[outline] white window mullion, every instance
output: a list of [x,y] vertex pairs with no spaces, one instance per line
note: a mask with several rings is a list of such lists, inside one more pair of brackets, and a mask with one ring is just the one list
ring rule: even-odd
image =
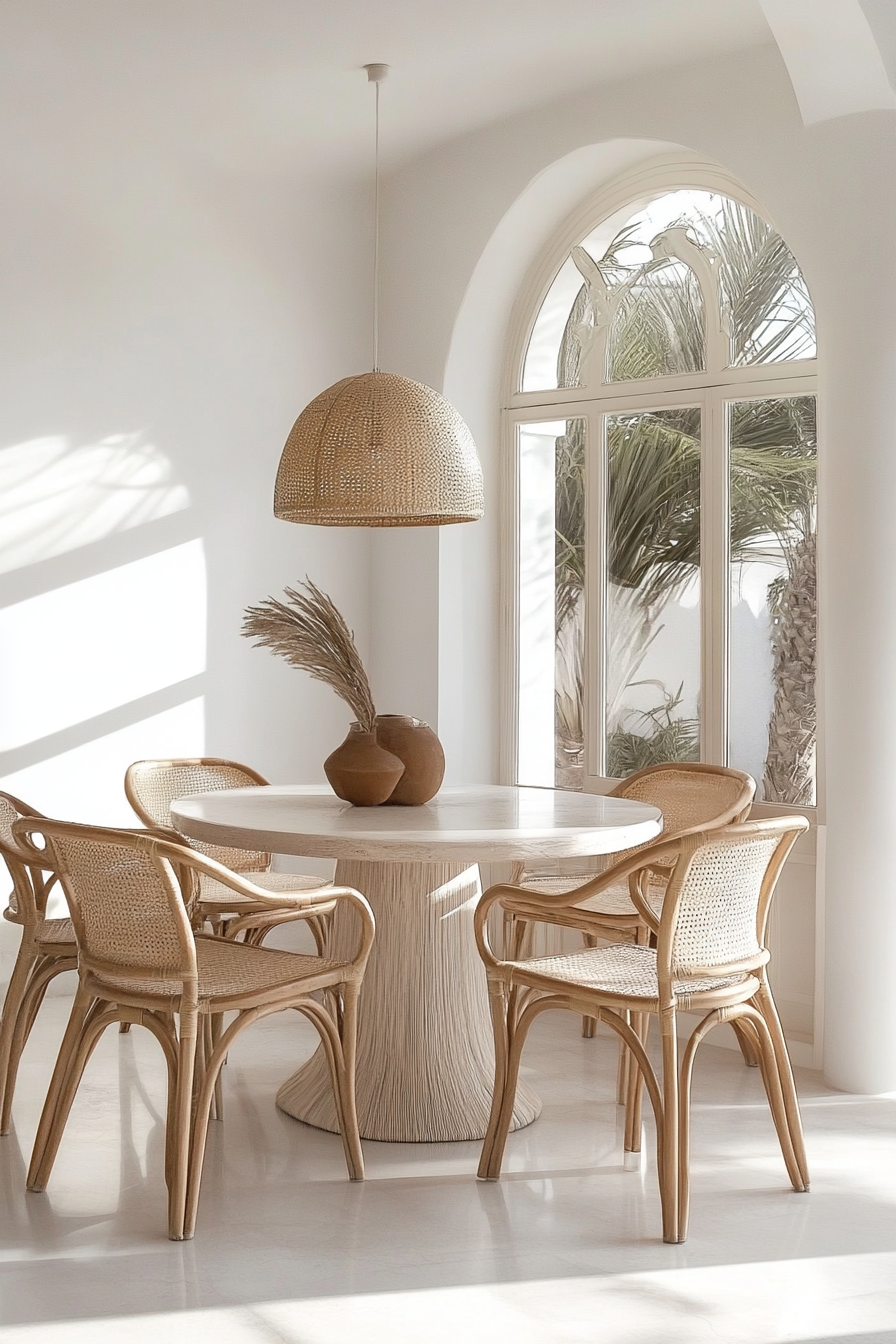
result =
[[586,432],[586,497],[585,534],[586,540],[585,675],[586,694],[585,699],[585,777],[603,776],[605,771],[606,707],[606,635],[607,473],[606,416],[594,411],[588,416]]
[[707,763],[725,764],[727,754],[727,719],[728,711],[727,676],[729,563],[728,558],[728,495],[725,408],[721,396],[714,394],[704,399],[702,420],[701,545],[701,576],[703,588],[703,645],[702,649],[703,695],[701,720],[702,760]]
[[502,526],[506,561],[501,574],[501,656],[505,694],[501,696],[503,709],[499,767],[501,782],[516,783],[518,778],[518,763],[520,647],[519,594],[520,558],[519,543],[519,423],[506,413],[502,418]]

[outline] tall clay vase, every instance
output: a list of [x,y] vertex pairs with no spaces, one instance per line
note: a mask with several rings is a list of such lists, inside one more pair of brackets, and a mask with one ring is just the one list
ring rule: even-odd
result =
[[376,806],[387,800],[403,775],[405,767],[400,758],[378,743],[376,731],[363,732],[358,722],[353,722],[345,741],[324,761],[324,768],[328,781],[338,797],[356,806]]
[[404,772],[387,800],[391,804],[415,806],[429,801],[438,791],[445,773],[444,751],[436,734],[427,723],[412,717],[400,715],[378,715],[376,721],[377,742],[404,763]]

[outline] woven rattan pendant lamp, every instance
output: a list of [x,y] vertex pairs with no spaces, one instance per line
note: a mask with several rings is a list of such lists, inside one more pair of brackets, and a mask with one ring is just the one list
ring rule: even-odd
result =
[[296,420],[282,454],[274,494],[274,516],[292,522],[334,526],[376,527],[438,525],[478,520],[483,514],[482,472],[472,435],[459,413],[435,390],[402,376],[381,372],[378,367],[379,209],[379,88],[389,66],[373,64],[365,66],[376,93],[373,371],[341,380],[317,396]]

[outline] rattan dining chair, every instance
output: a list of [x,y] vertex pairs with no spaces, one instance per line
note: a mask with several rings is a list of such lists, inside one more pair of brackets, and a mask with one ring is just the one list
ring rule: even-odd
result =
[[[243,876],[270,897],[284,896],[283,903],[261,905],[208,875],[201,875],[198,908],[200,921],[207,919],[214,932],[260,944],[273,927],[300,919],[308,924],[320,954],[324,950],[326,918],[296,907],[292,895],[324,886],[320,877],[271,871],[271,854],[214,845],[183,837],[183,843]],[[198,758],[165,760],[143,760],[133,763],[126,771],[124,787],[130,805],[145,825],[173,826],[169,805],[177,798],[204,792],[266,785],[268,781],[251,767],[221,758]]]
[[[623,870],[632,854],[650,847],[654,856],[650,873],[649,902],[655,913],[660,909],[675,849],[656,851],[656,840],[644,845],[597,861],[592,871],[575,873],[547,872],[518,863],[511,877],[511,884],[532,893],[568,897],[566,903],[545,921],[581,931],[587,946],[596,946],[598,939],[647,945],[651,931],[632,903]],[[665,763],[641,770],[618,784],[608,796],[635,800],[657,806],[663,814],[663,837],[673,842],[681,835],[712,829],[747,819],[756,787],[750,775],[726,767],[689,763]],[[505,945],[511,957],[520,956],[526,948],[534,921],[525,898],[516,903],[508,899],[504,911]],[[748,1044],[743,1041],[744,1057],[750,1065],[757,1062]],[[593,1036],[594,1019],[584,1020],[583,1035]]]
[[[787,1170],[795,1191],[807,1191],[809,1180],[798,1105],[789,1058],[767,976],[766,922],[777,879],[796,838],[809,827],[805,817],[790,816],[682,836],[673,843],[673,863],[659,918],[648,901],[649,864],[669,865],[670,846],[665,837],[613,868],[614,879],[628,878],[633,901],[656,940],[656,947],[623,943],[552,956],[513,960],[496,957],[489,943],[487,923],[490,908],[523,899],[519,888],[499,884],[486,891],[474,913],[477,944],[486,968],[496,1048],[496,1077],[490,1121],[479,1166],[480,1179],[498,1179],[512,1114],[522,1050],[532,1022],[544,1011],[560,1008],[595,1017],[616,1032],[635,1061],[637,1082],[627,1095],[626,1152],[640,1149],[641,1080],[646,1083],[656,1120],[658,1168],[664,1241],[681,1243],[687,1236],[689,1200],[689,1114],[691,1077],[697,1047],[720,1022],[736,1022],[753,1044]],[[552,918],[564,912],[565,895],[527,894],[532,917]],[[658,1079],[644,1045],[649,1016],[660,1019],[663,1068]],[[688,1039],[679,1063],[678,1011],[699,1014],[701,1020]]]
[[[295,909],[331,911],[338,901],[353,906],[358,937],[352,957],[338,961],[194,933],[177,874],[185,869],[210,877],[263,908],[275,899],[246,879],[182,845],[141,834],[54,821],[24,819],[13,826],[16,843],[42,858],[41,843],[65,891],[78,945],[79,984],[39,1125],[27,1181],[29,1191],[45,1189],[83,1071],[102,1032],[114,1022],[145,1025],[161,1043],[168,1067],[165,1173],[168,1190],[168,1236],[175,1241],[190,1238],[194,1233],[211,1104],[222,1063],[237,1036],[255,1020],[295,1007],[316,1026],[329,1064],[339,1124],[350,1180],[362,1180],[364,1172],[355,1104],[354,1079],[358,995],[374,934],[374,919],[365,898],[351,888],[327,886],[291,896]],[[210,1030],[213,1019],[232,1012],[237,1014],[218,1038]]]
[[46,918],[47,899],[57,877],[46,863],[35,863],[32,856],[19,845],[13,834],[14,823],[22,817],[41,818],[40,812],[10,794],[0,791],[0,851],[14,885],[3,918],[21,927],[21,939],[6,994],[0,1019],[0,1135],[8,1134],[11,1122],[11,1110],[19,1062],[49,984],[56,975],[76,967],[77,949],[71,918]]
[[[0,1016],[0,1135],[8,1135],[11,1124],[11,1112],[19,1063],[50,982],[59,974],[77,967],[77,945],[70,917],[47,918],[47,900],[57,877],[48,864],[48,855],[37,863],[34,854],[21,849],[13,834],[14,823],[22,818],[45,819],[39,811],[11,794],[0,791],[0,852],[14,885],[3,918],[21,927],[21,938]],[[174,838],[175,832],[154,828],[151,833],[161,838]]]

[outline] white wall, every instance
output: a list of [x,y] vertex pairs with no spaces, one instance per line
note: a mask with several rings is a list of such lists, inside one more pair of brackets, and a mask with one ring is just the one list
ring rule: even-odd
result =
[[[819,325],[822,455],[821,479],[823,751],[827,758],[826,1070],[833,1083],[856,1091],[896,1087],[896,1016],[890,1007],[888,945],[896,933],[896,913],[888,832],[896,794],[891,763],[896,749],[896,697],[892,693],[896,639],[896,598],[890,576],[889,540],[896,503],[892,402],[896,356],[896,278],[892,262],[896,193],[893,113],[871,112],[804,128],[781,60],[772,49],[755,49],[733,57],[653,74],[542,107],[447,144],[392,176],[387,189],[384,365],[442,387],[470,422],[480,446],[488,492],[483,523],[442,531],[436,575],[427,538],[420,540],[430,601],[440,612],[438,663],[419,670],[439,704],[439,729],[455,772],[470,779],[497,779],[500,723],[498,433],[502,359],[512,300],[531,262],[572,206],[630,162],[683,147],[726,168],[761,202],[801,263],[815,302]],[[403,587],[399,576],[376,603],[389,605],[393,639],[411,641],[410,622],[402,635]],[[407,553],[404,572],[421,580]]]
[[[120,788],[124,766],[137,755],[205,752],[247,760],[274,779],[323,780],[321,762],[344,735],[350,715],[330,692],[239,638],[242,607],[308,574],[341,605],[366,654],[369,636],[370,535],[356,530],[304,528],[274,521],[270,506],[279,453],[293,419],[313,394],[369,363],[369,186],[310,175],[299,157],[287,169],[227,165],[187,126],[179,136],[164,108],[169,54],[147,44],[140,52],[140,90],[98,61],[71,70],[72,52],[18,6],[15,61],[3,62],[0,117],[7,130],[0,143],[0,483],[0,641],[0,721],[12,723],[0,748],[0,781],[43,810],[82,819],[125,824],[132,818]],[[38,642],[25,649],[26,629],[38,630]]]

